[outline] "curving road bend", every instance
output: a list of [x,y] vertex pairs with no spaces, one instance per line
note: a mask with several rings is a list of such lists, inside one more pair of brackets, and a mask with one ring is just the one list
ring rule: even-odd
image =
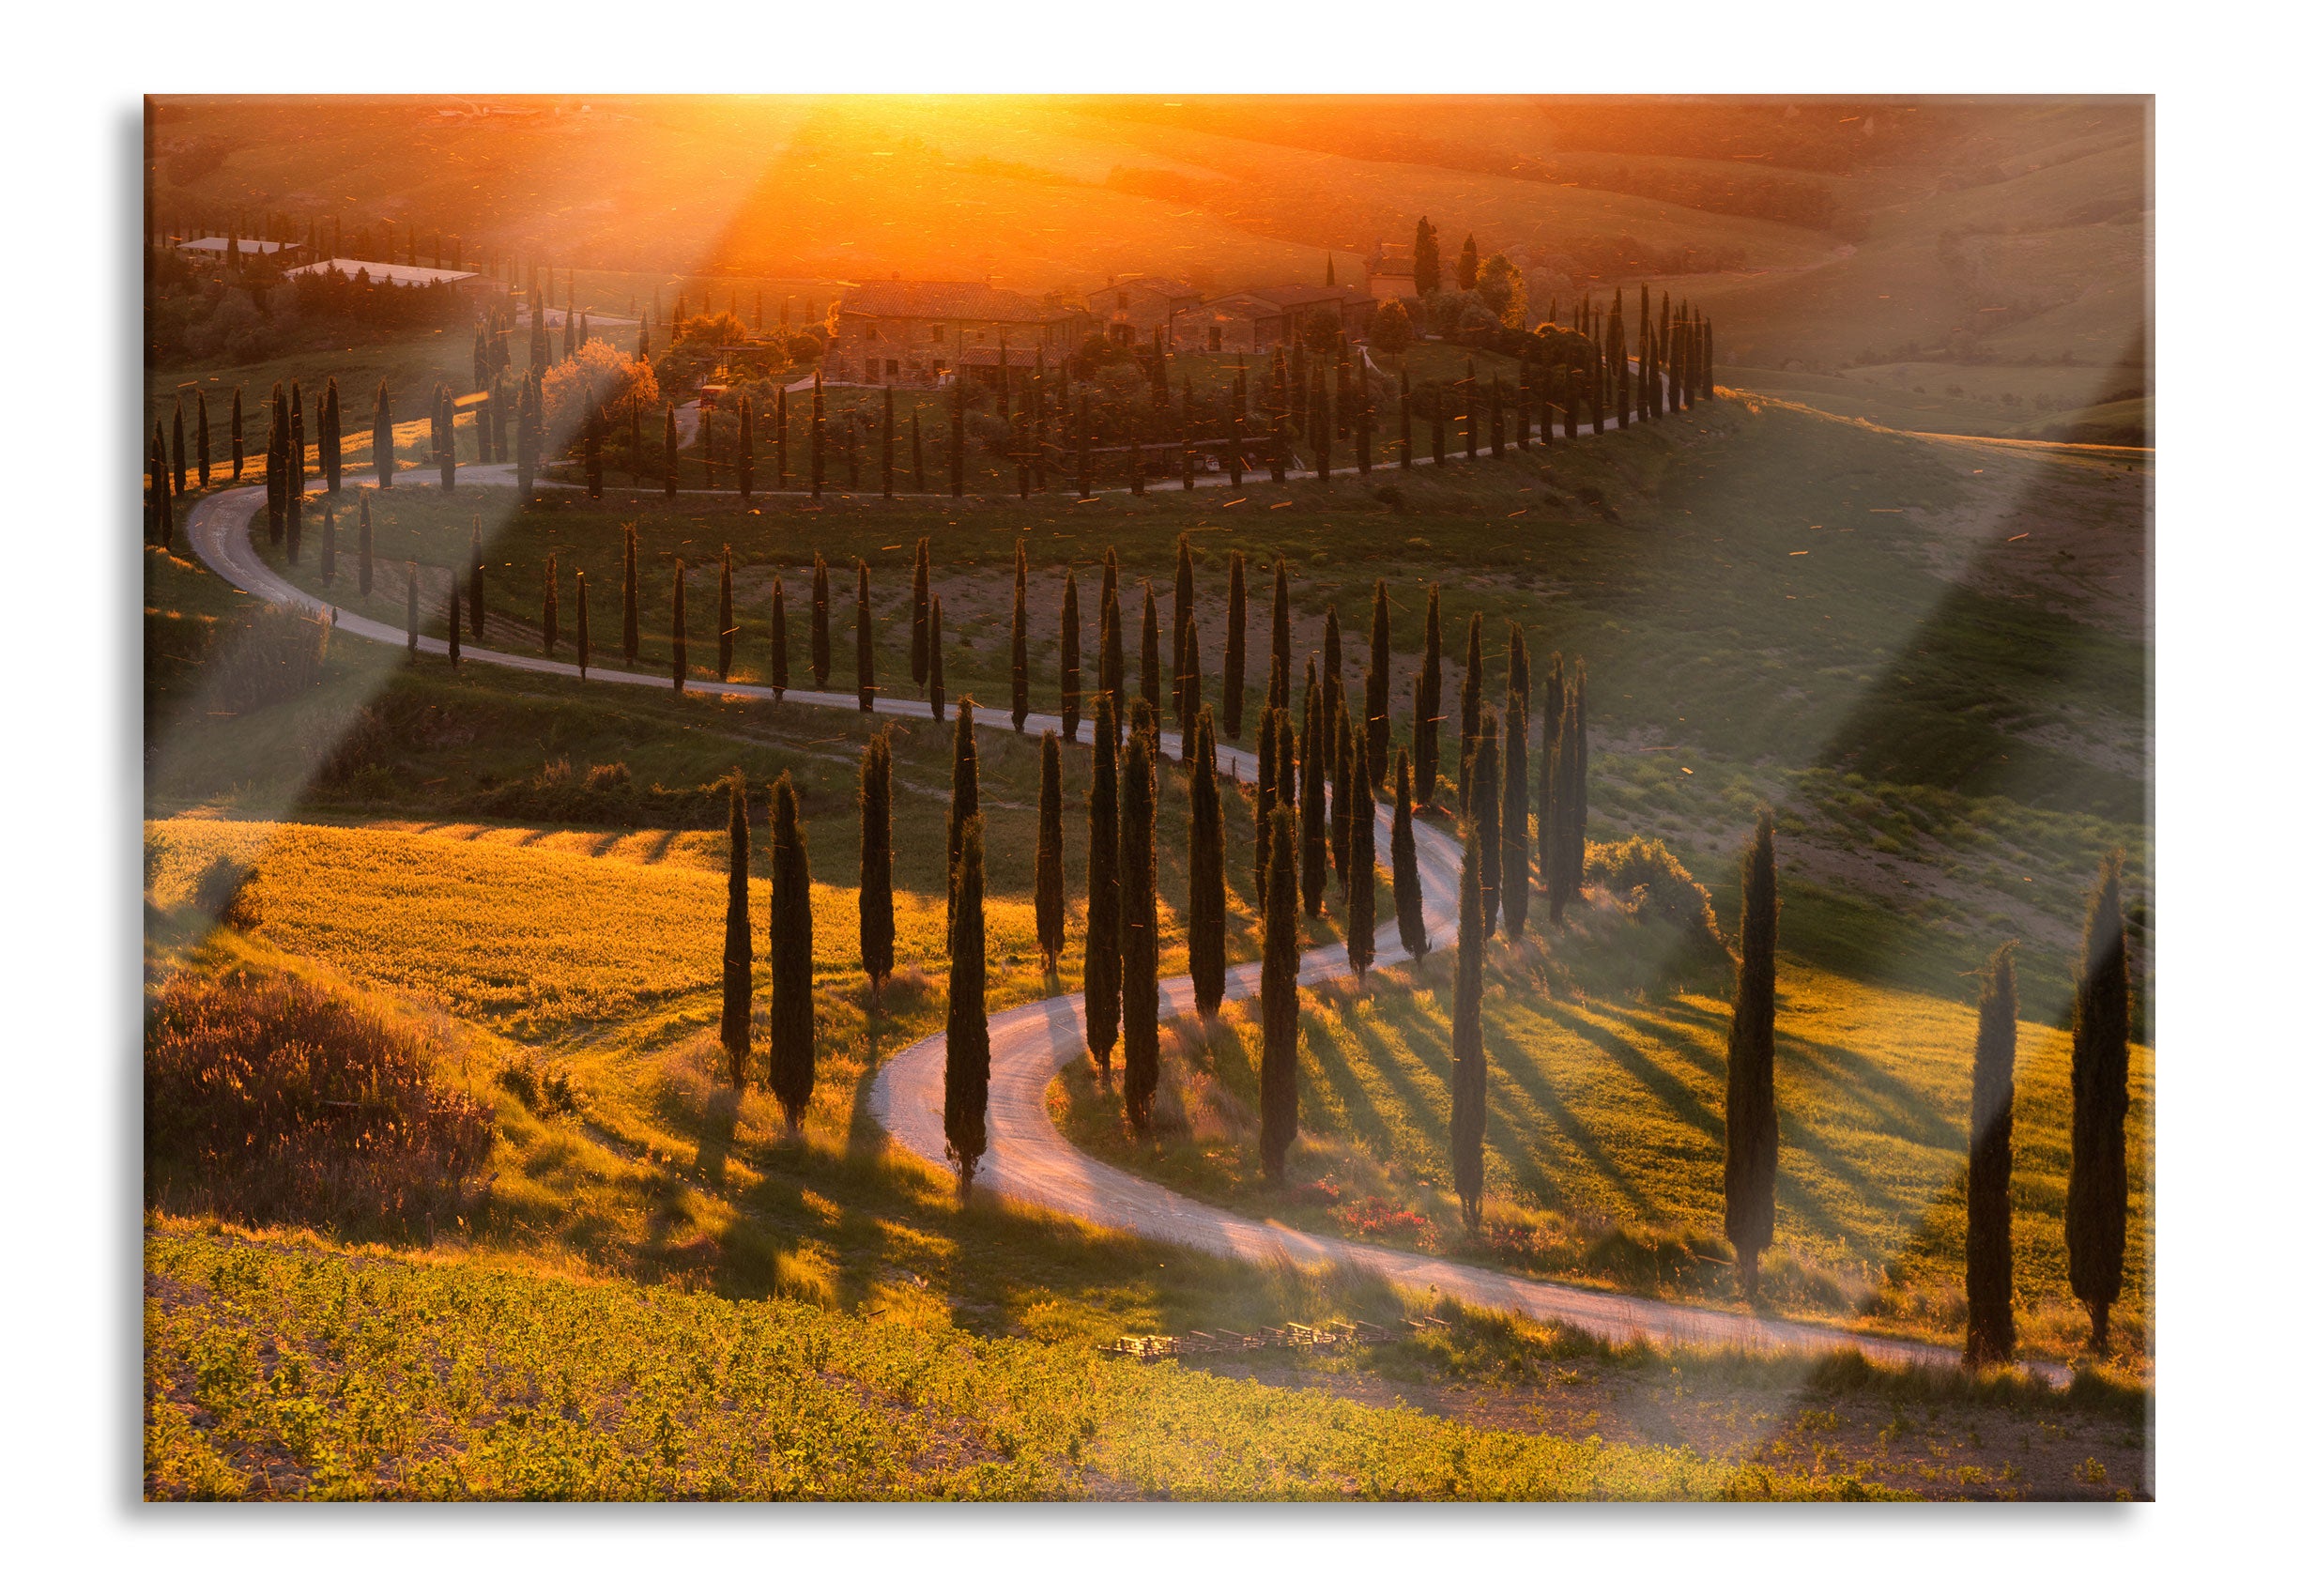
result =
[[[1383,1277],[1403,1292],[1444,1295],[1478,1307],[1564,1323],[1618,1343],[1633,1339],[1808,1356],[1852,1348],[1883,1362],[1955,1365],[1956,1349],[1549,1282],[1367,1243],[1320,1235],[1221,1210],[1094,1159],[1061,1136],[1045,1106],[1049,1088],[1063,1065],[1085,1052],[1081,994],[1066,993],[1003,1011],[989,1021],[992,1059],[986,1152],[976,1184],[1008,1200],[1218,1256],[1310,1268],[1344,1267]],[[197,556],[225,580],[265,601],[314,614],[334,607],[285,580],[253,552],[248,522],[264,496],[260,485],[210,494],[187,517],[187,537]],[[946,1160],[942,1108],[945,1038],[937,1033],[888,1059],[870,1086],[869,1110],[897,1144],[930,1163]],[[1455,839],[1417,821],[1415,839],[1431,946],[1449,946],[1456,937],[1461,852]],[[1306,986],[1349,977],[1345,947],[1330,944],[1303,951],[1299,979]],[[466,646],[466,661],[565,676],[578,674],[574,664]],[[404,648],[406,629],[336,609],[334,625],[356,636]],[[1217,754],[1221,774],[1250,782],[1258,774],[1255,755],[1223,745]],[[1160,1014],[1174,1015],[1192,1003],[1189,978],[1182,974],[1160,983]],[[1394,919],[1377,931],[1376,967],[1389,967],[1407,959]],[[1230,968],[1225,998],[1238,1002],[1259,990],[1259,963]],[[784,697],[794,704],[853,708],[855,695],[792,688]],[[666,676],[593,667],[590,676],[602,682],[663,688]],[[880,694],[873,714],[931,719],[928,704]],[[708,683],[691,691],[771,698],[764,685]],[[1058,715],[1032,714],[1023,733],[1061,729]],[[1391,812],[1379,806],[1378,847],[1387,850]],[[1008,716],[977,718],[978,729],[1011,729]],[[484,481],[511,468],[479,468],[457,474]],[[1160,739],[1167,757],[1180,758],[1178,731]],[[445,653],[444,638],[421,637],[422,652]],[[410,482],[436,481],[436,471],[396,472]]]

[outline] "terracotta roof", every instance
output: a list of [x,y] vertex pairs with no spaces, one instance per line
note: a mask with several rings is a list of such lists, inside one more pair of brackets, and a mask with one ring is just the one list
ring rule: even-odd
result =
[[842,315],[1039,323],[1063,319],[1070,313],[1048,310],[1040,301],[1019,293],[980,283],[884,280],[861,283],[842,295],[840,305]]

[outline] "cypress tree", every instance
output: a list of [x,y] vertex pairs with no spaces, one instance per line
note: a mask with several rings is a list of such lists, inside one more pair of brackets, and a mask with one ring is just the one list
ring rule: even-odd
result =
[[1566,855],[1570,892],[1573,900],[1579,902],[1585,885],[1587,824],[1587,748],[1588,705],[1586,666],[1577,658],[1570,697],[1570,712],[1565,731],[1572,741],[1571,832]]
[[1291,682],[1291,622],[1285,561],[1280,555],[1275,562],[1271,617],[1271,642],[1267,695],[1281,706],[1290,704]]
[[1245,560],[1241,552],[1234,549],[1230,564],[1227,634],[1225,642],[1221,726],[1225,736],[1234,739],[1241,732],[1245,693],[1245,656],[1247,646],[1247,606]]
[[336,529],[334,511],[331,504],[325,507],[320,553],[320,574],[323,584],[331,586],[335,575],[336,560]]
[[1185,610],[1181,624],[1181,640],[1176,662],[1176,680],[1175,690],[1177,724],[1183,729],[1186,752],[1194,758],[1189,729],[1195,727],[1203,703],[1201,688],[1201,653],[1194,613]]
[[1966,1279],[1969,1310],[1966,1363],[1972,1366],[2010,1360],[2015,1345],[2013,1297],[2010,1183],[2012,1169],[2011,1131],[2016,1045],[2017,992],[2011,941],[1994,950],[1983,969],[1970,1110]]
[[1463,740],[1460,749],[1460,766],[1457,775],[1457,793],[1466,800],[1470,775],[1468,736],[1478,723],[1482,698],[1482,612],[1473,612],[1469,624],[1460,691],[1460,724]]
[[685,606],[685,568],[683,559],[674,560],[674,573],[672,614],[672,683],[675,695],[682,693],[687,676],[687,641]]
[[857,558],[856,659],[858,705],[865,714],[871,710],[875,699],[875,646],[872,622],[868,566],[866,561]]
[[[391,486],[395,464],[395,436],[387,380],[379,380],[376,393],[371,437],[371,448],[379,487],[387,489]],[[236,481],[238,456],[236,443]]]
[[2122,901],[2122,854],[2105,859],[2088,910],[2071,1023],[2072,1073],[2071,1149],[2063,1222],[2072,1293],[2089,1311],[2093,1351],[2107,1350],[2109,1311],[2121,1294],[2126,1236],[2128,1190],[2124,1124],[2129,1106],[2128,1082],[2130,1022],[2129,965]]
[[823,410],[821,372],[819,367],[810,391],[812,400],[809,420],[809,453],[810,496],[817,500],[821,499],[827,464],[826,455],[826,423]]
[[[451,493],[454,490],[457,455],[455,422],[456,408],[452,396],[442,387],[438,391],[433,430],[434,447],[440,476],[441,491]],[[299,487],[302,467],[300,437],[296,441],[296,477]]]
[[358,555],[360,590],[362,596],[370,594],[373,585],[373,534],[369,498],[363,491],[360,500],[360,523]]
[[1087,1047],[1106,1078],[1120,1028],[1123,950],[1120,866],[1116,709],[1110,694],[1096,698],[1094,729],[1083,988]]
[[1759,806],[1755,837],[1743,860],[1740,960],[1726,1056],[1725,1229],[1735,1251],[1744,1296],[1754,1298],[1761,1255],[1773,1240],[1778,1128],[1773,1079],[1775,974],[1778,918],[1772,818],[1770,807]]
[[788,687],[789,680],[788,634],[785,593],[782,579],[778,573],[774,584],[771,605],[770,647],[770,684],[775,699],[780,702]]
[[979,763],[974,732],[974,703],[971,696],[961,696],[953,749],[950,805],[946,827],[946,906],[949,885],[954,881],[965,822],[980,814]]
[[911,672],[914,684],[924,686],[928,673],[928,626],[930,591],[928,540],[922,536],[914,545],[913,578],[911,606]]
[[[1492,705],[1480,705],[1475,754],[1469,783],[1469,809],[1480,836],[1480,872],[1476,880],[1480,891],[1484,935],[1490,937],[1494,932],[1500,901],[1501,805],[1500,800],[1501,729]],[[1462,890],[1468,892],[1471,879],[1465,874]]]
[[[243,476],[245,453],[245,431],[241,391],[236,386],[233,395],[230,423],[230,441],[233,483],[237,484]],[[383,387],[379,382],[378,394],[379,418],[388,418],[388,402]],[[389,486],[388,468],[384,468],[383,485]],[[378,451],[379,459],[388,456],[388,450]]]
[[1271,817],[1276,807],[1277,775],[1276,766],[1277,716],[1282,712],[1265,700],[1260,714],[1257,734],[1257,775],[1255,796],[1256,856],[1254,873],[1257,905],[1266,910],[1268,901],[1266,891],[1272,851]]
[[1370,658],[1366,680],[1364,714],[1373,785],[1378,790],[1388,771],[1390,730],[1390,645],[1389,612],[1386,580],[1377,580],[1374,595]]
[[1035,871],[1035,930],[1044,971],[1050,974],[1056,969],[1064,945],[1066,911],[1062,809],[1063,796],[1060,742],[1051,730],[1042,732],[1037,848]]
[[1416,738],[1416,802],[1428,805],[1434,796],[1441,716],[1439,711],[1442,674],[1442,626],[1438,587],[1433,583],[1427,596],[1420,694],[1426,698],[1418,710]]
[[667,402],[664,426],[663,448],[663,488],[666,498],[675,498],[678,491],[680,471],[679,444],[674,407]]
[[[341,400],[336,379],[330,375],[323,402],[323,465],[330,495],[340,493],[342,483],[342,453]],[[203,486],[207,485],[207,424],[204,393],[200,408],[200,473]]]
[[1023,541],[1018,537],[1015,546],[1011,623],[1010,660],[1011,719],[1015,731],[1022,731],[1029,714],[1030,691],[1027,615],[1027,560]]
[[830,581],[827,563],[819,550],[815,556],[810,617],[810,666],[815,687],[819,690],[827,689],[831,661]]
[[1299,741],[1300,773],[1298,826],[1300,846],[1300,889],[1304,915],[1314,918],[1322,913],[1327,844],[1325,834],[1326,780],[1321,740],[1318,729],[1323,723],[1322,691],[1314,660],[1305,666],[1306,686],[1302,730]]
[[1328,770],[1339,769],[1340,747],[1338,734],[1344,713],[1344,697],[1335,690],[1343,683],[1341,631],[1338,613],[1334,606],[1328,605],[1326,612],[1323,640],[1323,679],[1327,688],[1324,700],[1325,717],[1316,729],[1322,741],[1325,762]]
[[474,515],[468,560],[471,637],[475,642],[483,641],[485,618],[484,609],[484,567],[480,517]]
[[1081,619],[1074,566],[1066,570],[1060,637],[1060,669],[1063,742],[1074,744],[1081,711]]
[[1471,887],[1480,875],[1479,827],[1464,826],[1463,885],[1453,989],[1449,1143],[1451,1167],[1464,1228],[1473,1235],[1480,1228],[1483,1146],[1486,1116],[1486,1067],[1481,1019],[1485,928],[1478,894]]
[[1260,993],[1263,1042],[1260,1076],[1260,1159],[1265,1183],[1283,1181],[1285,1158],[1297,1131],[1298,995],[1299,939],[1294,864],[1296,844],[1294,810],[1281,806],[1273,811],[1269,821],[1271,867],[1268,886]]
[[1098,657],[1097,692],[1111,695],[1114,700],[1122,696],[1124,683],[1124,655],[1120,611],[1115,584],[1114,550],[1106,555],[1098,620]]
[[[1143,601],[1140,635],[1141,693],[1134,702],[1147,711],[1149,724],[1155,732],[1159,723],[1159,630],[1155,593],[1146,577],[1142,583]],[[1139,717],[1142,709],[1132,712]]]
[[[720,1036],[734,1084],[744,1084],[751,1048],[752,970],[753,951],[749,902],[749,828],[746,788],[742,770],[737,766],[728,782],[728,856],[722,974],[722,1008]],[[774,971],[779,990],[781,970]]]
[[626,668],[636,663],[638,650],[639,633],[637,536],[636,523],[624,526],[622,599],[622,651]]
[[206,489],[210,484],[210,431],[205,390],[195,391],[196,421],[195,435],[197,477],[202,489]]
[[1351,832],[1347,938],[1349,961],[1362,980],[1374,957],[1375,858],[1373,787],[1370,749],[1362,728],[1353,729],[1350,766],[1352,775]]
[[778,777],[774,790],[773,831],[773,886],[770,915],[771,991],[768,1084],[784,1113],[787,1134],[797,1134],[815,1086],[814,929],[811,903],[811,878],[805,836],[800,822],[795,790],[788,770]]
[[1188,530],[1178,535],[1173,602],[1173,642],[1171,672],[1173,705],[1188,758],[1194,735],[1195,711],[1185,712],[1183,705],[1187,623],[1194,619],[1194,576]]
[[1396,788],[1398,798],[1392,808],[1390,845],[1392,886],[1402,945],[1418,963],[1429,946],[1423,916],[1418,867],[1418,852],[1411,815],[1411,804],[1405,795],[1410,791],[1410,765],[1407,753],[1402,748],[1397,755]]
[[411,560],[406,562],[406,645],[411,659],[418,654],[420,590],[417,563]]
[[1210,1019],[1219,1007],[1225,981],[1227,898],[1224,855],[1225,833],[1215,770],[1215,738],[1211,713],[1201,709],[1185,730],[1185,741],[1192,744],[1188,921],[1188,955],[1196,1006],[1202,1021]]
[[1146,1130],[1158,1082],[1158,940],[1155,732],[1149,729],[1140,698],[1130,713],[1135,724],[1127,743],[1120,806],[1122,1021],[1125,1046],[1124,1097],[1127,1119],[1138,1135]]
[[717,673],[723,683],[730,679],[736,634],[733,605],[731,546],[723,543],[719,575]]
[[939,723],[944,718],[945,694],[942,640],[942,601],[937,594],[931,601],[928,625],[929,648],[928,698],[933,717]]
[[788,388],[778,382],[776,389],[774,426],[775,488],[778,493],[788,489],[788,468],[789,415]]
[[1508,700],[1505,721],[1506,741],[1499,820],[1499,879],[1500,903],[1508,935],[1514,944],[1524,935],[1529,899],[1528,859],[1528,714],[1524,692],[1513,683]]
[[462,626],[462,603],[461,575],[451,569],[451,599],[448,632],[448,653],[451,667],[459,667],[461,655],[460,641]]
[[951,957],[945,1034],[945,1087],[943,1112],[947,1155],[957,1169],[960,1201],[969,1198],[979,1162],[987,1148],[987,1120],[990,1055],[986,999],[986,941],[983,904],[983,852],[981,821],[970,820],[961,836],[959,859],[954,876],[954,901],[950,930]]
[[893,785],[891,743],[887,727],[882,722],[868,744],[862,764],[860,783],[861,843],[860,891],[858,910],[862,963],[870,983],[874,1004],[879,1000],[884,982],[894,968],[896,928],[893,898]]
[[1328,806],[1326,829],[1333,867],[1337,908],[1346,907],[1353,885],[1350,863],[1351,833],[1351,806],[1354,797],[1352,760],[1355,746],[1346,706],[1346,684],[1337,674],[1326,677],[1321,703],[1328,725],[1339,724],[1342,729],[1334,740],[1333,758],[1326,766],[1333,791]]
[[[752,498],[754,485],[754,418],[751,399],[745,396],[739,406],[736,453],[737,486],[740,498],[746,502]],[[593,453],[595,457],[595,436]]]
[[590,661],[590,640],[588,616],[588,586],[586,575],[579,569],[576,575],[575,620],[576,625],[576,646],[579,679],[587,680]]

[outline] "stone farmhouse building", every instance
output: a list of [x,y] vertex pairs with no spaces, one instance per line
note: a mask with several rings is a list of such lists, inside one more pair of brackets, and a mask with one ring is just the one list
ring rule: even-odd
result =
[[1179,351],[1216,353],[1261,353],[1290,342],[1320,311],[1333,312],[1346,336],[1362,337],[1369,331],[1377,299],[1360,289],[1335,285],[1293,284],[1239,291],[1174,314],[1171,326],[1172,346]]
[[1418,292],[1411,255],[1377,243],[1374,253],[1363,257],[1367,282],[1367,292],[1377,301],[1416,299]]
[[1079,345],[1093,326],[1087,311],[979,283],[888,280],[863,282],[844,294],[836,306],[834,340],[824,362],[827,381],[931,388],[961,369],[969,381],[995,380],[1002,356],[1011,370],[1031,370],[1042,358],[1050,364]]
[[1198,307],[1204,301],[1199,291],[1173,280],[1142,273],[1111,279],[1106,287],[1086,294],[1085,304],[1113,342],[1126,346],[1149,343],[1154,331],[1168,332],[1177,313]]

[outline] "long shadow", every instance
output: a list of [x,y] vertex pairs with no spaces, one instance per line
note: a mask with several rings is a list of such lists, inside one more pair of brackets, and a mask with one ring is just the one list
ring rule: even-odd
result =
[[1398,1050],[1376,1046],[1366,1050],[1393,1097],[1406,1106],[1412,1121],[1434,1155],[1441,1156],[1450,1137],[1450,1038],[1442,1046],[1434,1036],[1435,1025],[1417,1010],[1411,1024],[1400,1023],[1399,1030],[1410,1039],[1411,1063],[1401,1057]]
[[[1503,1066],[1503,1078],[1536,1107],[1581,1154],[1593,1169],[1632,1205],[1639,1219],[1651,1220],[1660,1214],[1647,1194],[1629,1177],[1585,1122],[1566,1104],[1544,1071],[1520,1044],[1507,1039],[1489,1050],[1489,1061]],[[1546,1206],[1562,1210],[1570,1206],[1559,1188],[1541,1171],[1534,1154],[1534,1138],[1531,1122],[1522,1122],[1517,1133],[1524,1155],[1512,1166],[1519,1178],[1533,1186]]]
[[[1556,1022],[1601,1050],[1637,1080],[1651,1095],[1686,1124],[1699,1129],[1722,1147],[1725,1128],[1721,1115],[1699,1099],[1681,1080],[1657,1065],[1628,1039],[1560,1005],[1551,1011]],[[1687,1059],[1707,1073],[1714,1073],[1716,1066],[1685,1048],[1681,1039],[1657,1029],[1643,1025],[1625,1012],[1620,1019]]]
[[1857,1094],[1872,1105],[1875,1131],[1942,1151],[1962,1152],[1965,1138],[1945,1116],[1938,1104],[1871,1057],[1848,1047],[1797,1037],[1776,1043],[1779,1055],[1811,1068],[1817,1077],[1824,1076],[1847,1095]]

